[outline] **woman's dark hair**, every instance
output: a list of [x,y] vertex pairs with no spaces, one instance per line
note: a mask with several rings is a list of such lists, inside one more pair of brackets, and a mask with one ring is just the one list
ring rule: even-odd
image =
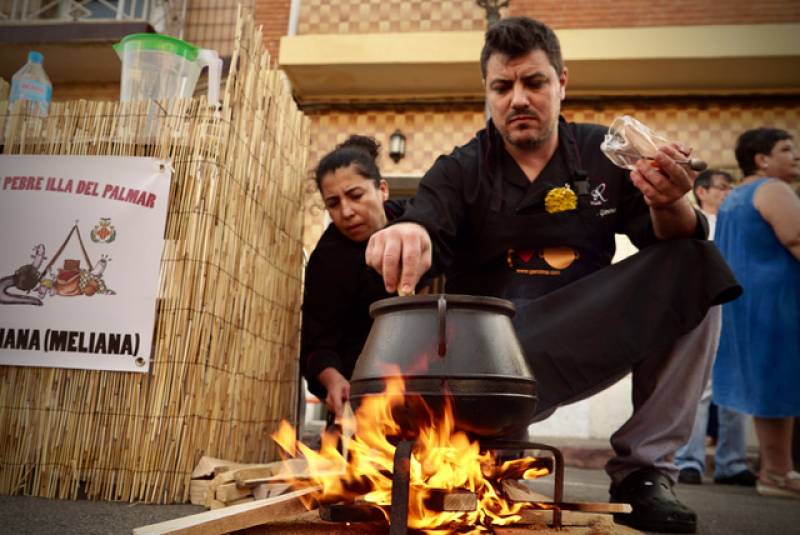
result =
[[760,154],[769,155],[776,144],[780,141],[787,139],[793,139],[789,133],[780,129],[764,127],[749,130],[740,135],[736,143],[735,154],[737,162],[744,175],[747,176],[754,174],[758,168],[755,162],[755,155]]
[[485,41],[480,58],[481,71],[484,79],[486,78],[488,61],[492,54],[501,53],[512,59],[525,55],[534,50],[542,50],[559,76],[563,70],[563,60],[559,40],[551,28],[542,22],[526,17],[508,17],[491,24],[485,32]]
[[360,135],[352,135],[321,159],[315,171],[315,180],[317,185],[321,190],[321,181],[323,177],[339,169],[353,165],[359,174],[368,179],[372,179],[376,186],[380,185],[381,176],[376,161],[381,146],[374,138]]

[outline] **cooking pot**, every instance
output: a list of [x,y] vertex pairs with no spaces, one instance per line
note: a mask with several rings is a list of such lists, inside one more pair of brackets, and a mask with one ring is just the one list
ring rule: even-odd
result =
[[526,429],[534,418],[537,401],[535,380],[510,322],[516,310],[511,302],[491,297],[440,294],[390,298],[374,302],[369,309],[374,322],[351,378],[350,399],[355,407],[364,397],[381,394],[385,389],[386,378],[400,375],[404,379],[406,393],[404,405],[394,411],[395,418],[406,431],[413,433],[415,428],[439,416],[448,398],[452,406],[456,429],[481,437],[499,437],[512,435]]

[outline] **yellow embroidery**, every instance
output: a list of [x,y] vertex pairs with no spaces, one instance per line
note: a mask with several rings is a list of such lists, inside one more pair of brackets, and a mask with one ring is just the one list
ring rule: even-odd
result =
[[574,191],[572,191],[568,184],[564,186],[552,189],[548,192],[545,198],[545,210],[549,213],[556,213],[571,210],[575,210],[577,207],[577,197]]

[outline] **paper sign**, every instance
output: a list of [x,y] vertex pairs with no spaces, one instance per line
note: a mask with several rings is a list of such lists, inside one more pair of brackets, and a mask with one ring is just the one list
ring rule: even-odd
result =
[[0,211],[3,229],[0,233],[0,365],[35,366],[141,372],[148,372],[151,356],[160,268],[171,175],[169,162],[145,157],[0,155]]

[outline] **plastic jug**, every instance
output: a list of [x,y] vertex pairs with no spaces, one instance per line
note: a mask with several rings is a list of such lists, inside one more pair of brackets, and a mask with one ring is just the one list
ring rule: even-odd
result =
[[121,41],[113,46],[122,61],[121,92],[120,98],[123,102],[139,100],[160,99],[179,97],[191,97],[202,69],[208,66],[208,100],[211,105],[218,105],[221,79],[222,61],[215,50],[198,48],[184,41],[166,35],[147,33],[126,35]]

